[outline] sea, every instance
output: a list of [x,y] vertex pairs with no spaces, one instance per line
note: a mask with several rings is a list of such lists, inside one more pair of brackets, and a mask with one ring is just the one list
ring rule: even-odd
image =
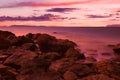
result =
[[33,27],[35,26],[23,26],[15,27],[17,26],[14,26],[10,27],[0,27],[0,30],[6,31],[10,31],[16,34],[16,36],[27,35],[25,34],[32,33],[36,33],[49,34],[56,37],[56,38],[61,39],[68,39],[76,43],[77,45],[77,47],[75,47],[81,51],[81,53],[86,54],[84,55],[88,58],[94,58],[98,61],[104,59],[110,59],[116,57],[115,53],[113,51],[113,47],[108,45],[113,45],[120,44],[120,27],[51,27],[37,26]]

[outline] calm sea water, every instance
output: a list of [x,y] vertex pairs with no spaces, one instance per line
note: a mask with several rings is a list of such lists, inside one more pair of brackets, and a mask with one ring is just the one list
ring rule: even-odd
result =
[[[105,27],[107,28],[103,27],[94,28],[92,27],[93,28],[83,27],[85,28],[81,27],[0,27],[0,30],[5,30],[10,31],[14,33],[18,36],[27,34],[28,33],[47,33],[51,35],[58,37],[56,38],[68,39],[73,41],[77,44],[79,49],[81,49],[82,52],[88,57],[92,56],[93,57],[97,59],[98,60],[111,58],[115,56],[113,52],[111,47],[108,47],[109,44],[113,44],[112,45],[120,43],[120,28],[118,27],[119,28]],[[110,55],[101,55],[105,53],[110,53]]]

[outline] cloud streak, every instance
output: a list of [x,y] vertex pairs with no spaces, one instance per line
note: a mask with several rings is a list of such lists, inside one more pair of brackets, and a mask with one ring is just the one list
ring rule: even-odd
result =
[[79,8],[51,8],[53,9],[48,9],[47,12],[57,12],[62,13],[67,12],[71,12],[78,9]]
[[58,20],[62,20],[69,19],[68,17],[62,17],[58,15],[48,14],[43,14],[45,15],[38,16],[24,17],[19,16],[17,17],[3,16],[0,17],[0,21],[51,21],[56,20],[54,21]]
[[114,15],[111,14],[107,15],[86,15],[87,18],[109,18],[113,16]]

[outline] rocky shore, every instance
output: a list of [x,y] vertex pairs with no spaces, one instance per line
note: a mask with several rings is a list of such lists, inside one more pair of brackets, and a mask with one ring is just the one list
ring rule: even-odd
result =
[[120,80],[120,56],[119,58],[120,52],[120,44],[113,46],[113,50],[116,55],[119,55],[115,59],[105,60],[98,61],[98,63],[95,59],[89,58],[93,60],[86,62],[86,58],[83,53],[80,52],[80,50],[76,49],[76,45],[77,46],[74,42],[67,40],[60,39],[56,39],[56,37],[48,35],[49,34],[39,34],[41,33],[35,34],[29,33],[29,34],[22,36],[17,36],[14,34],[10,32],[6,31],[0,31],[0,80]]

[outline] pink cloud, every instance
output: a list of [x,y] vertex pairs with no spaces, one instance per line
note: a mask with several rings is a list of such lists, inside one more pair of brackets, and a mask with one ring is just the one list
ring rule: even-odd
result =
[[66,6],[79,4],[83,4],[93,2],[97,0],[88,0],[86,1],[76,1],[68,2],[64,2],[50,3],[42,3],[28,2],[24,2],[13,4],[11,4],[7,6],[1,6],[0,8],[7,8],[20,7],[46,7],[59,6]]

